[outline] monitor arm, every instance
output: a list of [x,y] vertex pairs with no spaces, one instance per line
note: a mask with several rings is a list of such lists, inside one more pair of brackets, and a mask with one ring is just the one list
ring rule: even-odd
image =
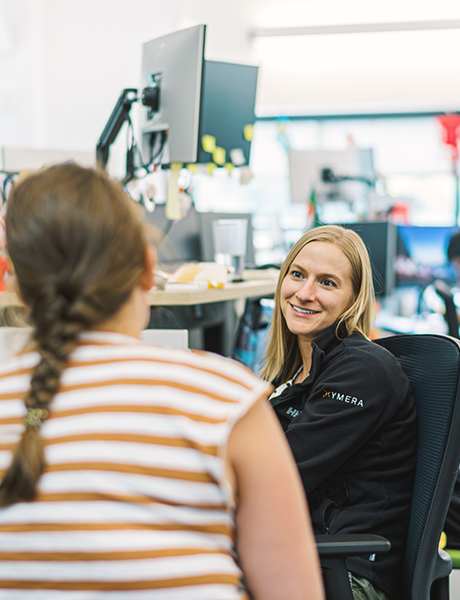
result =
[[361,182],[371,187],[375,186],[375,182],[363,176],[340,176],[336,175],[332,169],[328,168],[323,168],[321,172],[321,180],[326,183],[339,183],[345,181],[356,181]]
[[100,168],[105,169],[108,161],[110,145],[114,142],[118,134],[125,122],[129,120],[129,114],[133,103],[137,101],[137,89],[132,88],[128,88],[123,90],[98,141],[96,148],[96,158],[97,164]]
[[[109,150],[111,145],[115,140],[125,122],[130,122],[130,111],[133,103],[138,100],[138,90],[134,88],[126,88],[122,92],[97,143],[96,150],[96,161],[99,168],[106,169],[109,157]],[[142,90],[141,99],[143,105],[149,107],[150,113],[158,112],[160,100],[160,89],[161,73],[150,76],[149,86]],[[134,177],[134,141],[133,138],[127,151],[126,164],[126,175],[123,181],[124,185]]]

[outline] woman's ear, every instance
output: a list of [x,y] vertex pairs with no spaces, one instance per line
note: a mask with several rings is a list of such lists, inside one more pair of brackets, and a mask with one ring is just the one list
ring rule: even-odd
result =
[[140,284],[144,291],[149,291],[153,287],[154,283],[154,274],[153,272],[156,265],[156,250],[154,246],[149,244],[145,247],[144,267],[145,265],[144,271],[141,277]]

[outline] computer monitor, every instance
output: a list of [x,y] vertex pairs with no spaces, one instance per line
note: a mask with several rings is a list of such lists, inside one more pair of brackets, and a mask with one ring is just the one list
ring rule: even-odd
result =
[[168,134],[165,158],[167,162],[177,162],[181,163],[196,162],[198,149],[200,111],[206,25],[199,25],[160,37],[143,44],[141,89],[154,85],[159,85],[159,106],[156,112],[142,105],[140,123],[142,138],[142,154],[144,163],[150,161],[157,133],[167,130]]
[[413,285],[423,287],[437,279],[453,282],[456,280],[456,275],[447,258],[447,246],[452,235],[458,231],[458,227],[452,226],[424,226],[398,225],[397,229],[398,237],[397,255],[395,264],[398,286]]
[[396,255],[397,239],[396,224],[389,222],[360,222],[362,223],[344,224],[344,227],[352,229],[358,233],[364,242],[368,250],[371,262],[373,273],[373,280],[376,296],[384,296],[388,295],[393,291],[395,284],[394,260]]
[[159,266],[164,268],[174,269],[186,262],[203,261],[212,263],[215,259],[215,254],[213,236],[213,221],[223,219],[247,219],[246,265],[255,265],[255,256],[253,240],[253,231],[251,223],[251,213],[231,213],[199,212],[192,206],[183,219],[176,221],[169,221],[165,215],[165,204],[157,204],[153,212],[145,212],[145,219],[154,226],[160,239],[157,249]]
[[169,221],[165,215],[165,204],[158,204],[152,213],[146,212],[145,215],[146,220],[154,226],[159,234],[160,240],[157,245],[158,261],[159,268],[167,272],[172,272],[184,263],[189,262],[202,261],[202,253],[200,237],[201,232],[199,218],[200,214],[192,206],[184,218],[178,221]]
[[[159,90],[158,105],[155,109],[142,105],[140,123],[142,141],[142,157],[144,164],[150,163],[153,154],[159,148],[158,133],[168,131],[161,163],[200,163],[214,162],[218,164],[231,163],[237,166],[249,163],[252,129],[255,119],[255,103],[258,67],[231,63],[204,60],[206,25],[199,25],[172,33],[145,43],[143,48],[141,89],[144,95],[149,93],[149,87]],[[214,147],[222,149],[224,153],[214,153]],[[202,142],[206,135],[208,144]]]
[[[249,164],[252,133],[252,127],[255,121],[255,103],[258,73],[258,67],[249,65],[210,61],[205,61],[203,79],[203,89],[200,124],[200,139],[207,135],[215,138],[216,146],[225,150],[225,161],[240,166]],[[213,162],[213,153],[204,151],[203,143],[199,144],[198,162],[202,163]]]

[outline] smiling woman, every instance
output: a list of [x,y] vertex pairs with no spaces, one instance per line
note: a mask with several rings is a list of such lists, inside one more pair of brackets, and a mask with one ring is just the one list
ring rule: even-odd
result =
[[[297,255],[290,267],[288,273],[282,282],[280,295],[281,309],[288,328],[292,333],[298,336],[299,349],[302,355],[304,365],[309,363],[309,356],[311,352],[311,341],[326,328],[336,322],[347,309],[352,305],[354,298],[352,279],[351,264],[337,245],[326,242],[312,242],[305,245]],[[303,378],[308,375],[308,370]]]
[[384,600],[398,597],[401,581],[400,567],[405,540],[413,482],[415,460],[416,414],[407,379],[392,355],[369,339],[374,294],[370,261],[365,245],[354,231],[336,226],[324,226],[309,231],[294,245],[282,266],[275,296],[275,307],[263,376],[276,386],[270,401],[282,425],[299,469],[316,533],[372,533],[382,535],[391,541],[390,553],[377,557],[348,559],[346,563],[355,600]]

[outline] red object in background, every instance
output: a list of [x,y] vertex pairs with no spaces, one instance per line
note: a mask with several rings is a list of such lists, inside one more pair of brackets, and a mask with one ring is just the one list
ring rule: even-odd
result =
[[10,264],[8,259],[0,256],[0,291],[4,291],[7,290],[7,285],[5,281],[4,280],[4,276],[5,274],[10,272],[11,270]]
[[399,224],[409,224],[409,206],[405,203],[396,203],[392,208],[389,213],[389,219],[393,222]]
[[460,115],[453,114],[455,115],[443,115],[436,117],[442,128],[443,138],[443,143],[450,147],[452,152],[452,162],[457,162],[459,155],[458,143],[460,138]]

